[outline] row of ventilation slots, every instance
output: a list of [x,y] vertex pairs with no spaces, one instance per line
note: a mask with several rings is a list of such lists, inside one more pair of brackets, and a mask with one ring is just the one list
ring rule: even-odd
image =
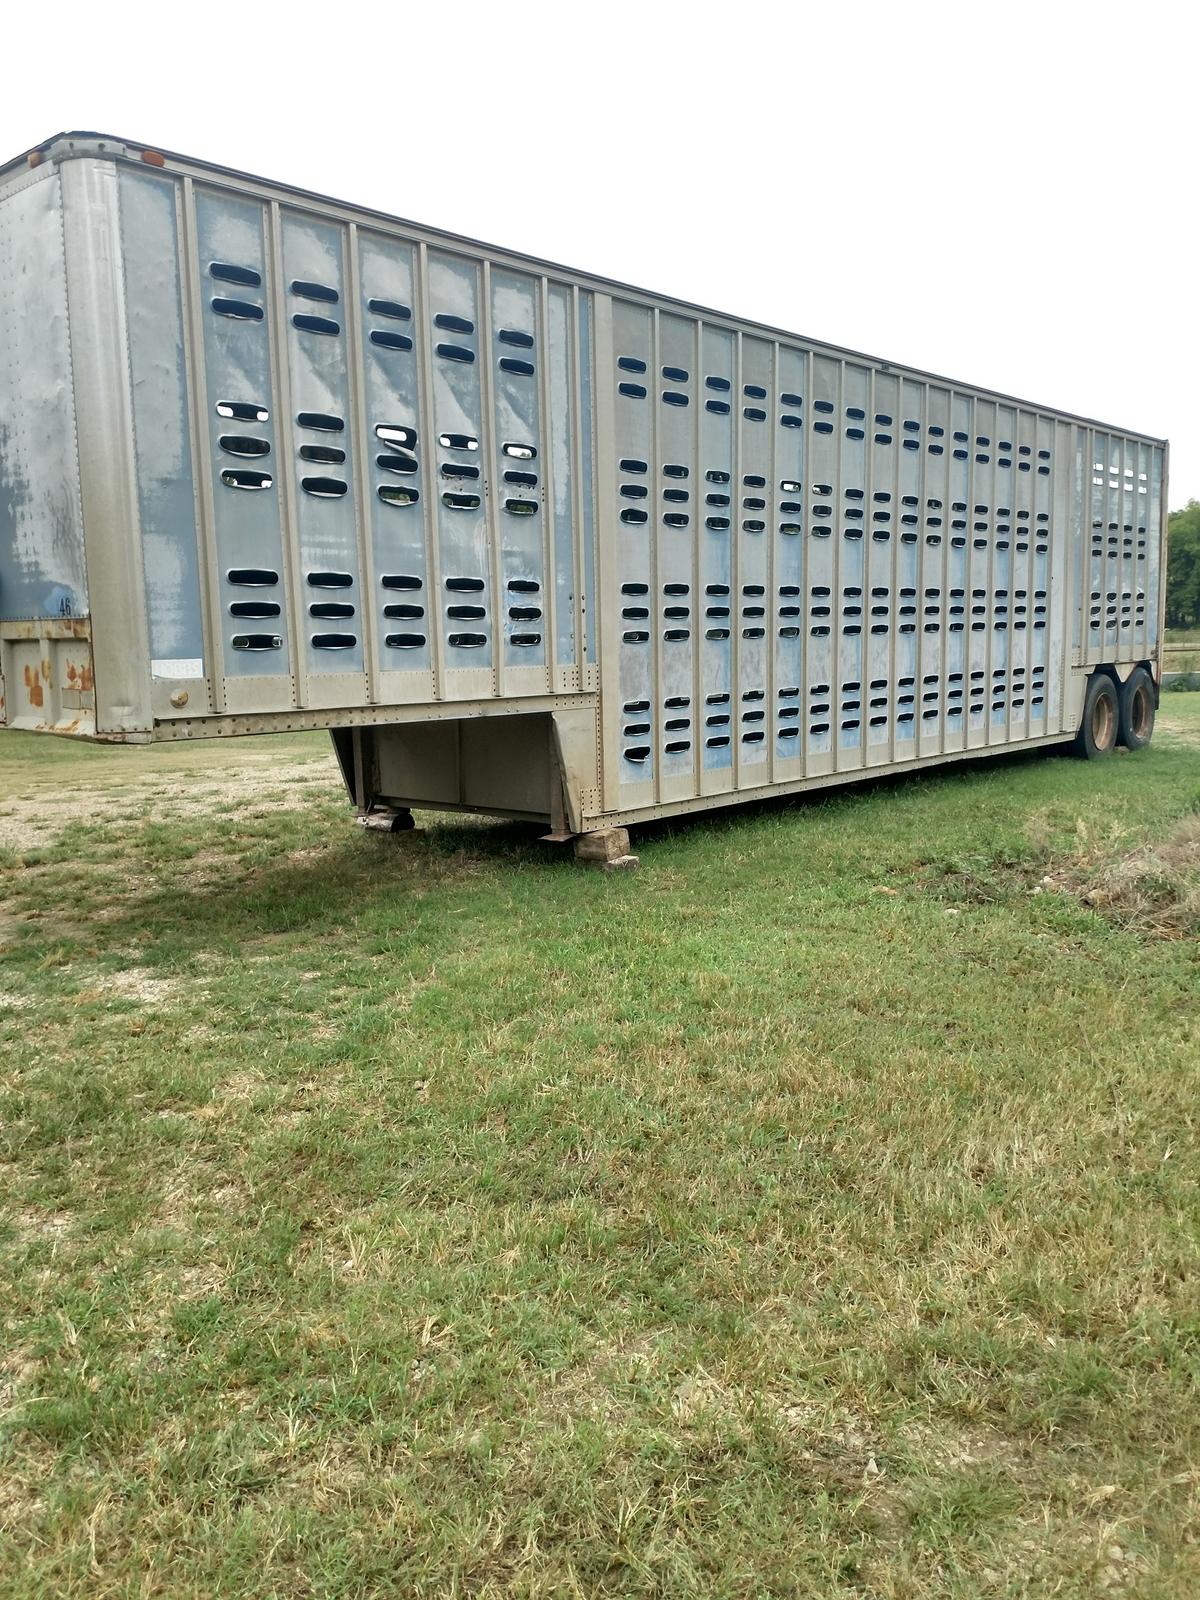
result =
[[[446,589],[452,598],[446,607],[446,616],[451,623],[480,622],[487,617],[486,607],[473,600],[468,601],[452,597],[483,594],[485,580],[471,577],[451,577],[444,580]],[[539,580],[515,577],[507,582],[510,621],[525,625],[541,620]],[[276,587],[279,582],[279,573],[271,569],[233,568],[226,573],[230,585],[256,589]],[[230,614],[239,619],[270,619],[281,615],[281,605],[273,600],[233,601]],[[390,621],[416,623],[425,618],[425,606],[415,600],[386,602],[382,615]],[[355,605],[342,601],[316,601],[309,604],[309,613],[315,620],[349,620],[355,616]],[[307,574],[309,588],[327,591],[346,591],[354,585],[351,573],[326,571]],[[283,641],[277,634],[235,634],[233,649],[258,651],[280,649]],[[416,594],[425,588],[421,577],[409,574],[384,574],[380,580],[383,590]],[[356,645],[357,635],[339,632],[312,635],[314,648],[341,650]],[[425,633],[408,631],[387,633],[384,644],[397,649],[421,649],[427,642]],[[447,641],[451,647],[467,649],[486,645],[487,633],[472,631],[450,631]],[[541,643],[541,632],[525,631],[509,634],[509,642],[516,647],[532,647]]]
[[[956,586],[948,589],[944,600],[940,586],[927,586],[922,590],[909,586],[898,589],[897,633],[916,634],[920,612],[924,633],[940,633],[945,615],[948,633],[983,632],[990,626],[997,631],[1025,631],[1031,623],[1035,632],[1046,629],[1047,590],[1034,588],[1031,618],[1028,589],[1003,587],[970,589]],[[843,586],[840,625],[841,636],[861,635],[865,627],[873,636],[890,633],[893,609],[890,586],[871,586],[866,607],[862,585]],[[621,585],[623,642],[631,646],[650,643],[649,584],[628,580]],[[664,583],[663,640],[672,644],[691,639],[691,585],[685,581]],[[718,582],[705,585],[705,640],[727,641],[731,632],[731,586]],[[766,637],[766,589],[762,583],[743,583],[740,613],[742,639],[755,640]],[[801,586],[781,583],[778,588],[778,635],[787,639],[800,636]],[[832,627],[832,590],[827,584],[810,586],[808,614],[810,636],[829,637]]]
[[[442,500],[450,510],[475,510],[481,502],[473,487],[480,477],[480,467],[460,458],[479,451],[478,439],[467,434],[441,433],[438,445],[451,456],[441,464],[441,476],[456,486],[443,492]],[[375,457],[378,470],[405,477],[419,473],[416,429],[402,424],[380,423],[373,430],[384,450]],[[220,448],[230,455],[260,458],[270,453],[270,442],[257,435],[220,435]],[[270,419],[268,407],[255,403],[221,401],[216,408],[219,418],[262,425]],[[345,419],[329,413],[299,412],[295,421],[302,430],[336,436],[345,434]],[[333,467],[345,463],[346,451],[341,445],[302,443],[298,451],[301,461]],[[268,489],[273,485],[269,473],[225,468],[220,476],[227,487],[243,490]],[[304,491],[317,498],[338,499],[348,491],[346,480],[325,476],[302,477]],[[236,618],[266,620],[282,613],[276,601],[233,602],[230,613]],[[379,498],[386,504],[406,508],[420,501],[416,486],[385,483],[378,486]],[[309,610],[314,620],[347,621],[355,616],[355,605],[343,601],[311,603]],[[234,649],[260,651],[281,649],[283,639],[274,633],[236,634],[232,641]],[[313,648],[328,650],[352,649],[357,645],[357,634],[343,631],[312,634]],[[346,589],[353,583],[350,573],[310,573],[308,583],[317,588]],[[504,471],[505,482],[525,490],[537,490],[537,474],[525,466]],[[508,440],[502,446],[503,456],[528,463],[537,458],[535,445]],[[388,633],[384,643],[395,648],[420,648],[427,642],[424,633]],[[385,618],[411,620],[424,616],[421,606],[399,604],[384,606]],[[448,642],[459,649],[486,645],[484,633],[454,632]],[[541,608],[525,604],[510,607],[510,620],[527,623],[541,619]],[[536,500],[508,497],[504,508],[513,514],[528,515],[539,509]],[[486,615],[483,607],[464,605],[449,608],[451,620],[476,620]],[[510,634],[511,645],[531,648],[542,643],[540,630]],[[522,578],[519,593],[539,592],[540,584]],[[484,587],[482,580],[448,579],[451,585]],[[405,587],[404,583],[384,577],[384,586]],[[254,575],[255,587],[264,585],[263,574]]]
[[[901,445],[911,451],[920,451],[922,431],[927,435],[927,452],[937,457],[945,453],[946,428],[932,423],[924,429],[917,419],[903,419],[900,432]],[[954,460],[968,460],[973,451],[978,464],[990,464],[992,444],[990,436],[975,435],[974,446],[968,432],[956,429],[949,435]],[[1004,440],[995,441],[996,465],[1029,473],[1035,464],[1033,447]],[[732,381],[725,377],[711,374],[704,377],[704,388],[715,392],[704,399],[705,409],[712,414],[729,415],[732,409]],[[781,390],[779,425],[794,428],[803,427],[803,396]],[[835,403],[819,399],[813,403],[813,431],[822,434],[834,434]],[[846,438],[864,441],[868,426],[867,412],[859,406],[846,406]],[[874,415],[873,443],[887,447],[895,442],[894,417],[881,412]],[[684,388],[672,387],[661,390],[661,402],[674,407],[688,407],[691,397]],[[629,355],[618,357],[618,372],[641,376],[648,372],[646,361]],[[626,398],[640,400],[648,397],[645,384],[619,377],[618,392]],[[689,385],[691,376],[685,368],[665,365],[660,369],[663,382],[674,385]],[[767,387],[752,383],[743,385],[743,397],[751,402],[769,399]],[[766,422],[768,412],[760,405],[744,405],[741,414],[746,421]],[[1049,476],[1051,453],[1046,448],[1036,450],[1037,472]]]
[[[381,423],[374,428],[377,439],[387,448],[375,458],[377,470],[394,475],[416,475],[416,430],[399,424]],[[443,462],[440,475],[449,482],[441,499],[450,510],[478,510],[480,468],[465,463]],[[503,501],[505,511],[514,515],[535,515],[540,504],[527,493],[537,487],[536,473],[513,469],[503,474],[510,491]],[[350,490],[347,480],[326,473],[302,476],[301,487],[310,496],[338,500]],[[222,435],[218,443],[227,454],[243,458],[263,458],[270,454],[270,442],[254,436]],[[225,486],[242,490],[266,490],[274,486],[269,472],[234,467],[221,472]],[[251,268],[213,261],[209,273],[217,280],[246,287],[261,286],[261,274]],[[331,467],[345,464],[346,451],[338,445],[302,444],[298,452],[305,463]],[[239,320],[261,321],[264,308],[252,302],[218,297],[211,302],[215,313]],[[293,295],[330,306],[338,305],[340,294],[333,286],[293,279],[290,287]],[[224,402],[216,408],[221,417],[264,424],[270,417],[266,407],[250,403]],[[393,507],[415,505],[421,496],[415,486],[385,482],[376,487],[380,499]],[[336,336],[342,331],[335,319],[304,312],[293,314],[292,322],[300,331]],[[373,298],[368,301],[368,310],[377,317],[402,322],[411,320],[411,308],[395,300]],[[299,427],[337,434],[344,432],[344,418],[306,411],[297,417]],[[409,335],[378,327],[368,334],[373,345],[392,350],[411,351],[413,341]],[[433,320],[436,328],[466,337],[474,333],[474,322],[452,314],[438,313]],[[467,346],[442,342],[435,346],[437,354],[447,360],[473,362],[476,354]],[[501,328],[497,340],[509,346],[532,349],[534,336],[519,329]],[[532,377],[535,365],[525,358],[505,356],[498,360],[502,371]],[[508,440],[501,446],[504,456],[526,461],[536,458],[535,446]],[[478,441],[466,435],[442,434],[442,447],[462,451],[478,449]]]
[[[417,430],[404,424],[377,423],[374,436],[386,448],[374,458],[378,471],[401,476],[418,475]],[[451,510],[477,510],[481,502],[477,486],[481,476],[481,468],[468,462],[450,460],[442,462],[439,473],[451,486],[443,490],[442,501]],[[539,508],[538,500],[527,496],[538,488],[537,473],[526,468],[504,470],[504,484],[523,493],[505,496],[504,511],[514,515],[535,515]],[[270,442],[258,436],[220,435],[218,443],[225,453],[242,458],[263,458],[270,454]],[[302,490],[315,498],[339,499],[349,491],[347,480],[326,475],[310,475],[300,478]],[[240,490],[263,490],[273,488],[273,477],[265,471],[223,469],[221,479],[227,487]],[[341,445],[302,443],[297,452],[304,463],[337,466],[345,464],[347,452]],[[216,407],[219,417],[250,423],[266,423],[270,410],[255,403],[222,401]],[[339,435],[346,429],[343,417],[323,413],[299,412],[295,421],[300,429]],[[384,483],[377,490],[380,499],[388,505],[405,507],[419,503],[420,493],[414,485]],[[467,434],[442,433],[438,440],[443,449],[456,452],[477,452],[479,440]],[[537,448],[531,444],[506,440],[501,447],[504,457],[528,462],[537,458]]]
[[[947,674],[945,717],[952,721],[968,715],[974,722],[990,712],[1028,712],[1034,720],[1044,717],[1045,666],[1011,669],[994,669],[990,697],[985,669]],[[917,720],[933,722],[942,714],[940,679],[936,673],[923,676],[918,707],[916,676],[902,676],[896,681],[895,718],[900,738],[913,737]],[[640,766],[650,758],[650,702],[644,699],[624,702],[624,759]],[[663,700],[663,751],[670,756],[692,750],[691,697],[675,696]],[[704,704],[704,744],[710,750],[731,746],[733,717],[730,692],[707,694]],[[766,690],[756,689],[743,692],[738,719],[742,745],[760,745],[766,740]],[[777,691],[776,737],[787,743],[800,739],[801,689],[793,685]],[[816,683],[808,689],[809,735],[815,738],[831,733],[833,705],[829,683]],[[847,679],[841,686],[839,729],[844,733],[861,731],[864,711],[861,681]],[[870,680],[865,719],[873,730],[887,727],[889,700],[887,678]]]
[[[1027,553],[1032,538],[1037,555],[1048,552],[1049,513],[1019,509],[1012,520],[998,520],[992,529],[990,506],[979,502],[971,509],[965,502],[951,502],[949,524],[952,548],[987,548],[990,542],[999,552],[1013,548],[1017,554]],[[871,497],[873,508],[868,520],[864,489],[848,488],[843,491],[843,537],[862,541],[869,525],[871,540],[881,543],[891,540],[894,518],[891,491],[875,491]],[[688,466],[670,462],[661,469],[669,484],[662,491],[665,527],[687,529],[691,491],[679,485],[691,475]],[[706,527],[713,532],[727,532],[731,526],[732,496],[727,490],[732,474],[722,469],[707,469],[704,481],[718,487],[705,491]],[[830,537],[833,532],[832,484],[812,484],[811,536]],[[636,502],[621,508],[620,521],[638,527],[649,522],[649,513],[642,503],[650,497],[647,485],[637,482],[623,482],[619,488],[622,499]],[[921,500],[915,495],[900,496],[900,541],[906,544],[918,543]],[[744,533],[759,534],[766,532],[766,520],[757,514],[767,510],[767,500],[759,495],[742,496],[740,525]],[[935,546],[942,544],[945,504],[938,498],[925,499],[925,544]],[[801,534],[800,518],[805,510],[801,500],[784,499],[779,504],[781,535]],[[621,471],[633,477],[648,473],[647,462],[634,458],[622,458]],[[745,474],[742,480],[743,489],[764,489],[768,485],[763,475]],[[802,483],[784,478],[778,486],[783,495],[801,495]],[[996,507],[996,519],[1013,518],[1011,507]]]
[[[402,475],[418,473],[417,430],[403,425],[378,424],[374,434],[387,449],[375,458],[379,469]],[[220,401],[216,409],[221,418],[260,423],[269,420],[269,410],[262,405]],[[296,418],[299,428],[337,436],[345,431],[343,417],[302,411]],[[300,459],[330,465],[343,463],[347,452],[340,446],[300,444]],[[273,601],[233,602],[230,612],[237,618],[266,619],[280,615],[281,607]],[[220,444],[228,453],[263,455],[270,451],[269,441],[255,437],[221,437]],[[355,616],[355,607],[347,602],[316,602],[308,608],[313,619],[347,621]],[[275,634],[237,634],[231,642],[236,649],[262,651],[282,648],[282,639]],[[339,498],[348,489],[343,479],[302,478],[303,487],[317,498]],[[420,496],[415,486],[382,484],[377,493],[386,504],[401,506],[416,504]],[[347,631],[312,634],[313,648],[328,650],[350,649],[357,645],[357,635]],[[441,448],[458,456],[478,451],[478,439],[468,435],[445,432],[438,437]],[[479,477],[479,467],[456,460],[442,462],[441,474],[457,484],[470,483]],[[316,588],[346,589],[353,583],[350,573],[311,573],[307,581]],[[443,501],[453,510],[478,508],[479,495],[457,489],[443,494]],[[419,648],[427,642],[423,633],[388,633],[384,643],[395,648]],[[384,606],[385,618],[410,620],[423,616],[423,607],[399,604]],[[449,644],[462,649],[486,645],[486,634],[459,632],[449,635]],[[268,474],[253,474],[256,484],[229,480],[247,476],[224,471],[221,479],[235,489],[271,487]],[[507,441],[502,447],[506,456],[527,462],[537,457],[533,445]],[[486,615],[482,607],[463,605],[448,610],[451,620],[475,620]],[[540,608],[521,604],[510,609],[511,621],[540,621]],[[510,642],[517,647],[539,646],[542,633],[526,631],[510,635]],[[536,488],[536,474],[525,469],[505,472],[506,479]],[[523,514],[536,509],[536,501],[507,501],[506,506]],[[483,580],[448,579],[450,585],[483,588]],[[513,580],[537,592],[541,587],[532,580]],[[384,577],[384,586],[406,586]],[[254,581],[261,586],[261,573]]]
[[[410,306],[393,299],[372,296],[367,303],[369,314],[385,325],[371,328],[367,334],[372,345],[388,351],[411,352],[414,344],[411,335],[387,324],[410,323],[413,315]],[[266,309],[256,301],[219,295],[209,301],[213,313],[236,321],[263,322]],[[262,276],[255,268],[214,261],[209,266],[210,277],[219,282],[244,288],[261,288]],[[341,297],[337,287],[307,280],[293,279],[289,287],[294,297],[330,308],[338,306]],[[298,331],[336,338],[343,330],[334,316],[303,311],[292,314],[291,322]],[[468,338],[475,333],[474,321],[454,314],[440,312],[432,318],[435,329]],[[440,340],[433,348],[441,359],[467,364],[475,363],[476,352],[470,345]],[[503,354],[498,359],[499,369],[511,375],[533,377],[535,364],[529,357]],[[506,347],[533,350],[534,338],[528,331],[500,327],[495,337]]]
[[[1133,524],[1104,523],[1099,518],[1092,521],[1091,547],[1093,582],[1100,585],[1104,559],[1144,565],[1147,560],[1147,526],[1140,525],[1135,529]],[[1090,591],[1089,628],[1093,633],[1143,627],[1146,619],[1145,592],[1142,588],[1104,589],[1097,587]]]

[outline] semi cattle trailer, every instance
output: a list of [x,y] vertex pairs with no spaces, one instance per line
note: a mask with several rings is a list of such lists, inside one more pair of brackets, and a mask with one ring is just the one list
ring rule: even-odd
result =
[[366,822],[405,827],[415,806],[534,819],[556,837],[610,836],[634,823],[1014,749],[1075,743],[1091,757],[1150,738],[1161,662],[1167,449],[1164,441],[811,340],[119,138],[62,134],[0,169],[0,724],[126,743],[329,728],[353,802]]

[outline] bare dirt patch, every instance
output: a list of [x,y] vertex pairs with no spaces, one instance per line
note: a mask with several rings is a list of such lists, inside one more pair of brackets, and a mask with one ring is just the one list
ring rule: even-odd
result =
[[0,848],[24,851],[52,844],[69,825],[85,820],[101,826],[146,816],[158,821],[171,821],[194,815],[237,814],[269,815],[280,810],[297,810],[309,805],[315,797],[337,794],[340,783],[331,759],[320,758],[279,760],[268,755],[248,757],[244,755],[222,772],[218,781],[196,785],[192,771],[166,772],[160,767],[137,774],[134,781],[116,783],[109,774],[48,790],[43,781],[22,793],[11,795],[0,819]]
[[101,992],[113,994],[120,998],[158,1007],[175,999],[179,984],[177,979],[157,977],[142,968],[132,967],[116,973],[108,973],[97,979],[95,985]]

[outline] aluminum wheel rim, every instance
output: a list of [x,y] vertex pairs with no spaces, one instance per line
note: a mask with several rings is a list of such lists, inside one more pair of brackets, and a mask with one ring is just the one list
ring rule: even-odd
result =
[[1113,741],[1115,722],[1112,696],[1099,694],[1094,704],[1092,714],[1092,738],[1096,748],[1101,750],[1109,748]]
[[1143,683],[1135,689],[1131,706],[1131,729],[1135,737],[1143,740],[1148,736],[1151,720],[1151,701],[1149,691]]

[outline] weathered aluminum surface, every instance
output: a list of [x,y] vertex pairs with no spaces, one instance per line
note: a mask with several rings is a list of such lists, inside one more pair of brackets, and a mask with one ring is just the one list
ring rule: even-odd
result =
[[87,602],[63,237],[62,191],[57,170],[46,169],[0,189],[0,620],[86,615]]
[[[654,815],[1074,733],[1087,669],[1158,659],[1166,469],[1163,443],[181,158],[145,165],[139,146],[69,135],[43,148],[39,170],[0,169],[0,195],[64,191],[65,259],[42,274],[70,298],[71,345],[41,359],[82,415],[82,496],[95,640],[99,730],[125,737],[185,737],[253,728],[411,722],[549,707],[573,820]],[[544,774],[517,788],[499,769],[528,760],[521,739],[471,738],[497,768],[496,807],[531,814]],[[477,762],[470,793],[482,805],[490,789]]]

